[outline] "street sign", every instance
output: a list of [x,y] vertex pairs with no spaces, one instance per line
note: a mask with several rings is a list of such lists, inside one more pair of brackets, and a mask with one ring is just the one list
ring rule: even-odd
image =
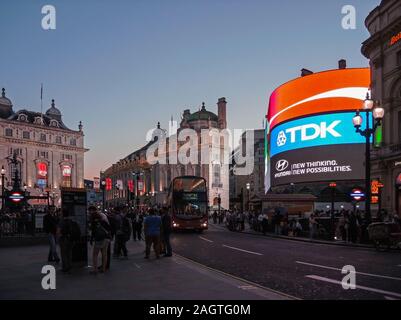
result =
[[353,189],[350,195],[354,200],[358,201],[362,200],[362,198],[366,195],[361,191],[363,190],[357,189]]

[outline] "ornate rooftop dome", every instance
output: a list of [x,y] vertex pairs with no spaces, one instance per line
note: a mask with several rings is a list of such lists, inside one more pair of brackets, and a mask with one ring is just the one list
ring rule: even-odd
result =
[[199,110],[199,111],[189,115],[187,119],[187,121],[191,121],[204,120],[218,121],[218,116],[212,112],[206,110],[205,104],[203,101],[201,110]]
[[13,114],[12,108],[12,104],[11,100],[6,97],[4,88],[2,88],[2,92],[0,98],[0,117],[5,118],[6,118]]
[[55,119],[59,121],[61,121],[62,114],[58,108],[57,109],[55,105],[55,101],[56,100],[52,99],[51,108],[50,108],[46,111],[46,115],[51,118]]

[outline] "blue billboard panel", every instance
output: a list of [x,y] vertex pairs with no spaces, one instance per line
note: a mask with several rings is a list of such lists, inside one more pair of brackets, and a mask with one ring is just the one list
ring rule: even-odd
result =
[[[365,138],[357,133],[353,125],[352,120],[355,115],[355,112],[345,112],[343,113],[335,113],[318,115],[290,121],[277,126],[272,130],[270,138],[271,144],[270,154],[272,157],[283,152],[305,148],[329,145],[354,144],[365,144]],[[366,124],[366,114],[361,115]]]

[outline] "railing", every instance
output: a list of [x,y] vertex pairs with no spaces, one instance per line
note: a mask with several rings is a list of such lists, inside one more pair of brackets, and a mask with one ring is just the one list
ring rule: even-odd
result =
[[389,157],[401,154],[401,144],[392,144],[394,145],[390,145],[379,148],[372,151],[372,158],[382,158]]
[[33,211],[22,214],[0,214],[0,238],[14,237],[29,237],[42,236],[44,235],[43,226],[43,219],[44,213],[36,212]]

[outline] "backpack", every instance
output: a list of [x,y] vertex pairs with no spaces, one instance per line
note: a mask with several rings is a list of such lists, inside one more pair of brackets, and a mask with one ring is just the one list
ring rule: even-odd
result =
[[108,233],[106,229],[99,223],[97,223],[94,228],[93,236],[96,242],[97,241],[102,241],[106,239],[108,235]]
[[70,229],[71,234],[70,234],[72,242],[73,241],[79,241],[81,237],[81,231],[79,226],[77,222],[73,221],[71,221],[71,231]]

